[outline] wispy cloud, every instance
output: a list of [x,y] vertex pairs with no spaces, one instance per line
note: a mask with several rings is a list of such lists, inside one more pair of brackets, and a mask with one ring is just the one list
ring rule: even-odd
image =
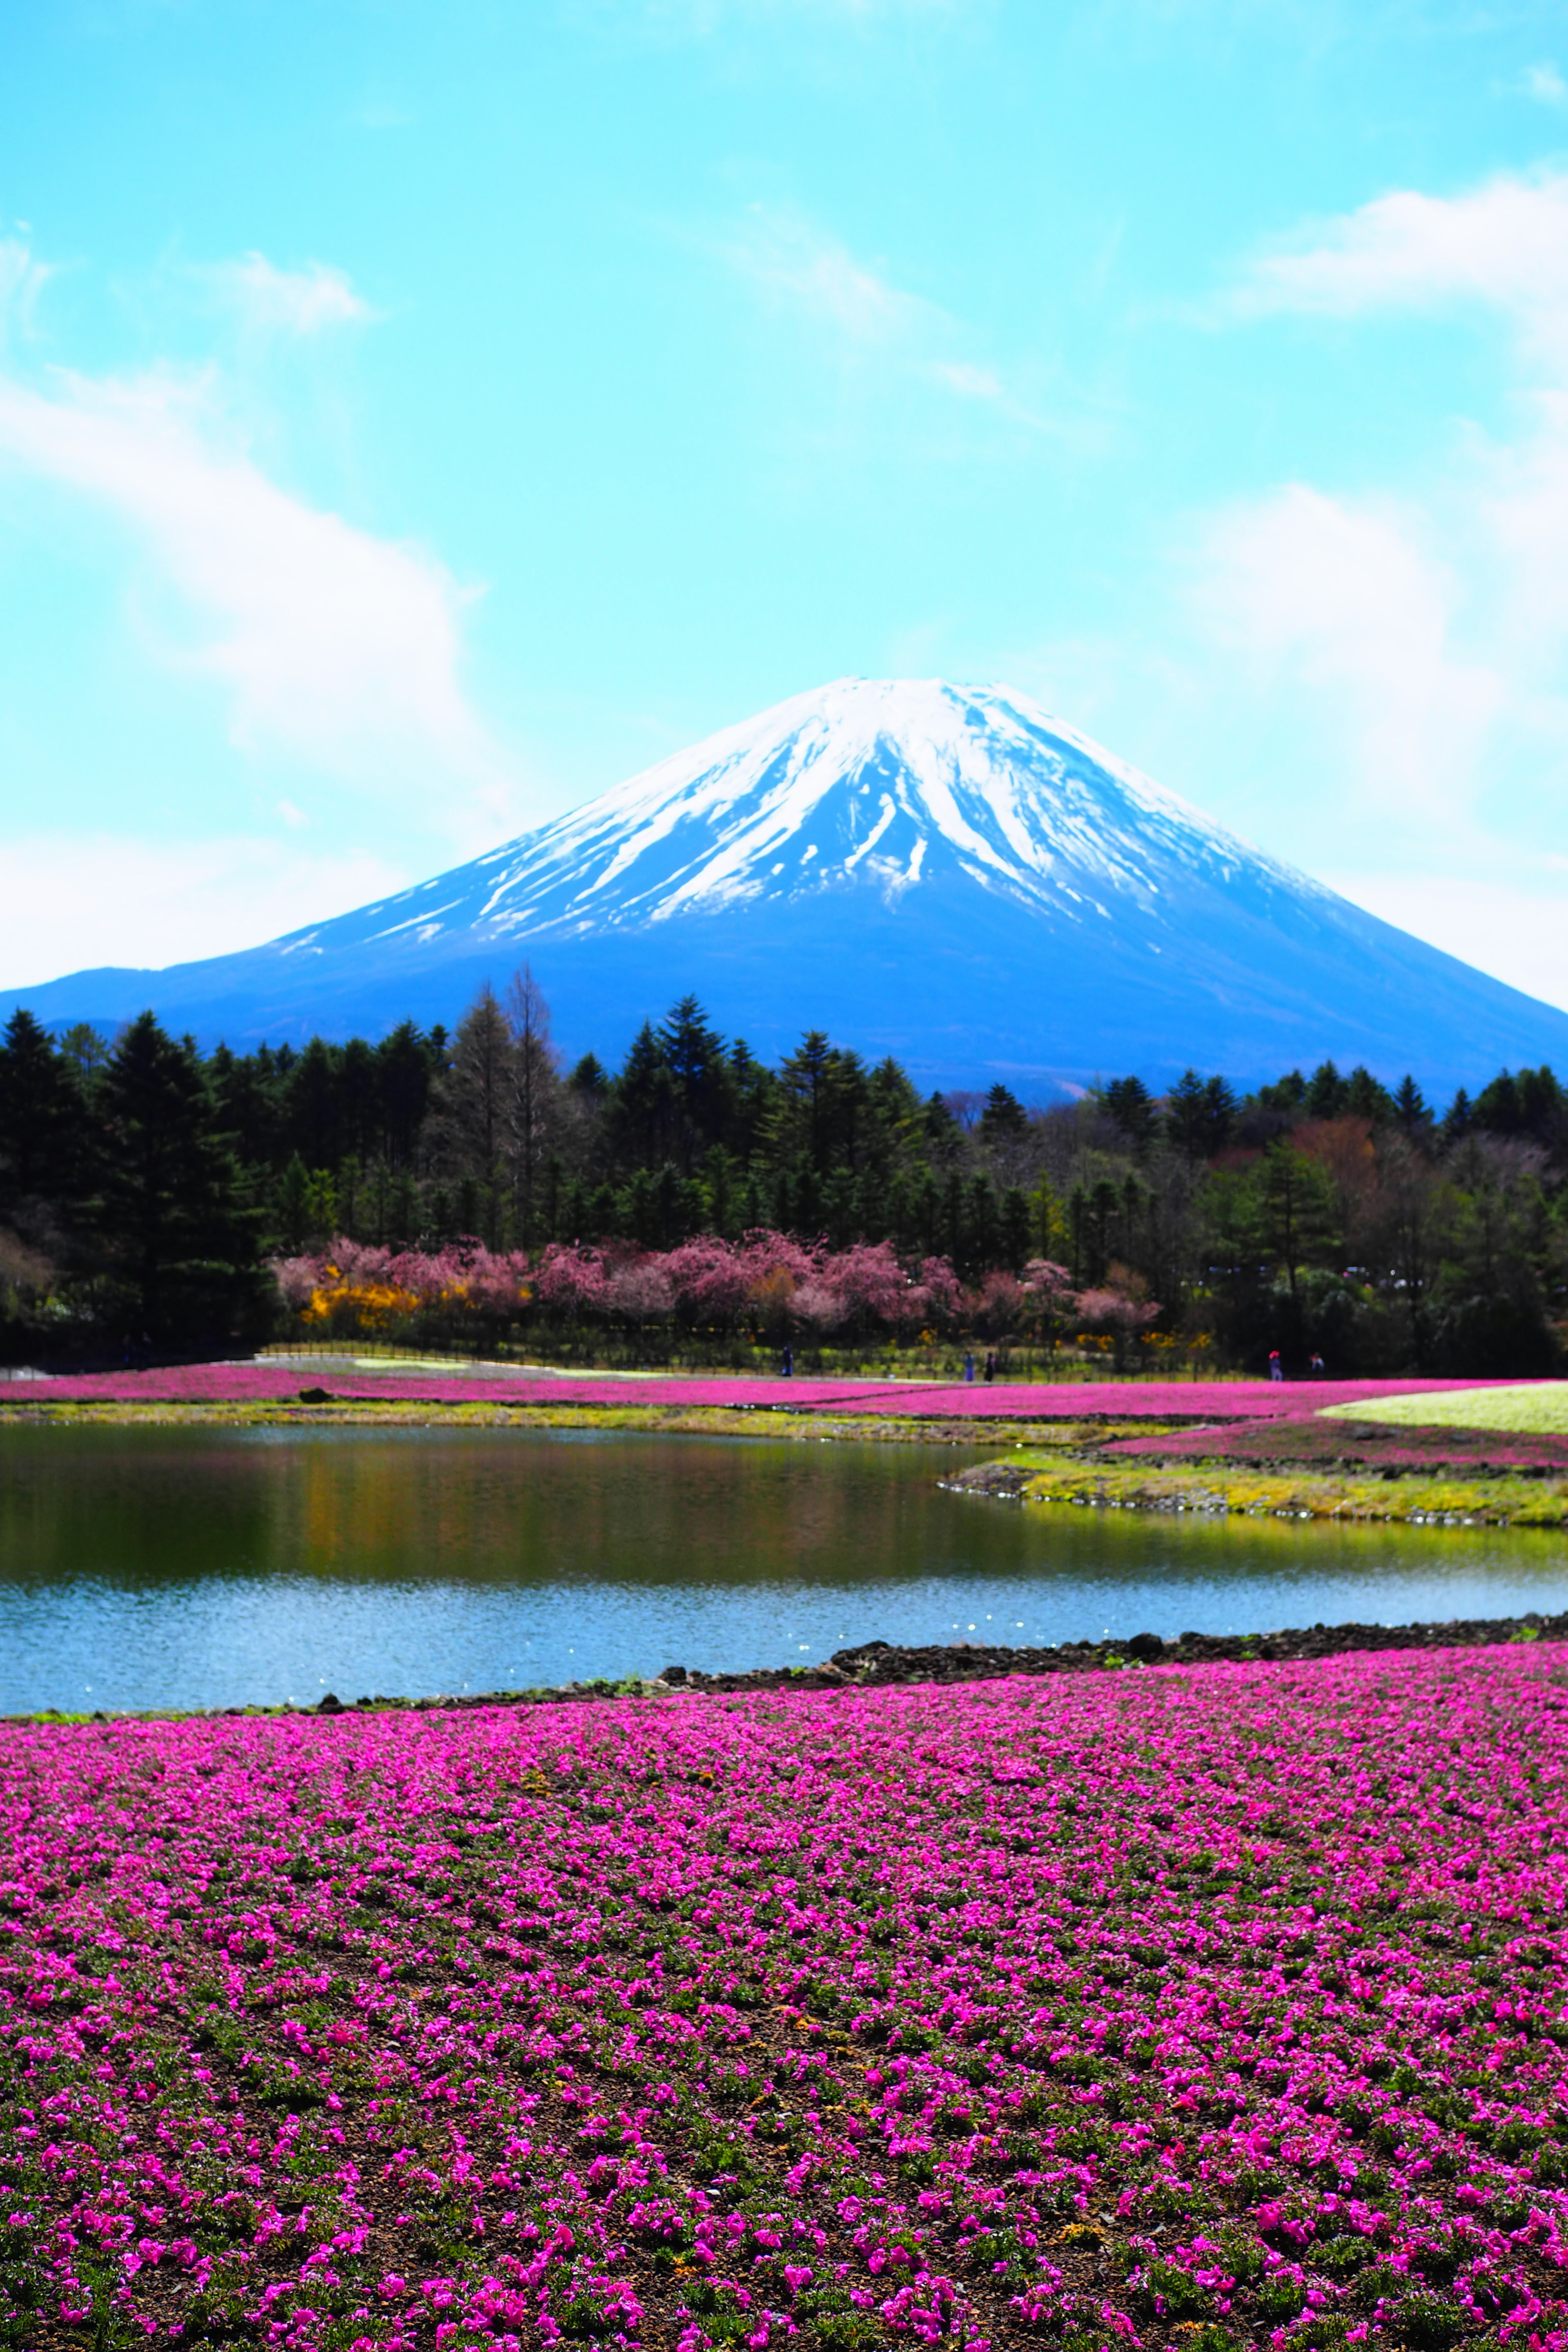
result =
[[1006,402],[1009,396],[1002,381],[992,370],[965,362],[931,362],[931,373],[934,378],[962,397],[999,404]]
[[864,376],[879,368],[887,380],[935,391],[947,398],[985,408],[996,418],[1031,432],[1058,433],[1067,428],[1019,394],[996,367],[968,354],[973,331],[939,301],[899,285],[884,260],[858,256],[837,235],[796,210],[757,205],[750,206],[740,224],[708,245],[762,303],[789,318],[793,333],[804,325],[816,333],[826,353]]
[[332,327],[364,323],[376,316],[372,308],[354,289],[345,272],[316,260],[297,268],[281,268],[255,250],[240,258],[195,268],[193,274],[222,305],[237,313],[243,326],[255,331],[309,336]]
[[1543,61],[1529,66],[1515,86],[1520,93],[1547,105],[1561,106],[1568,101],[1568,81],[1554,62]]
[[896,287],[883,264],[858,259],[842,240],[795,211],[752,205],[737,229],[716,241],[716,251],[745,282],[766,299],[786,304],[858,345],[883,345],[936,332],[948,334],[955,324],[939,305]]
[[189,629],[163,648],[171,660],[226,685],[236,740],[247,747],[278,750],[363,782],[418,781],[436,790],[498,783],[502,762],[460,689],[458,617],[465,598],[444,568],[425,551],[381,540],[284,490],[225,439],[197,382],[159,373],[129,381],[58,375],[47,392],[0,378],[0,453],[30,473],[107,508],[134,530],[156,576],[178,595]]
[[0,349],[12,335],[28,340],[34,332],[37,305],[46,287],[56,272],[37,258],[23,236],[0,236]]
[[[128,530],[138,555],[127,602],[148,652],[166,667],[223,688],[233,742],[247,752],[292,761],[303,772],[297,799],[310,776],[412,799],[433,829],[472,846],[517,818],[511,765],[472,707],[462,684],[461,616],[473,597],[428,551],[375,535],[280,484],[258,462],[238,417],[244,402],[222,371],[159,367],[120,376],[27,369],[0,365],[0,467],[95,507]],[[208,274],[258,326],[304,336],[371,315],[343,274],[321,264],[285,271],[256,254]],[[12,314],[30,299],[38,264],[0,246],[0,296],[10,288]]]

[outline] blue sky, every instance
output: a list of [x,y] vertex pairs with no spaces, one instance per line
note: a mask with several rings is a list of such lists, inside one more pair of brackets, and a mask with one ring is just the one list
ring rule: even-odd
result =
[[0,986],[105,961],[154,964],[251,943],[448,865],[784,697],[846,673],[1007,680],[1241,831],[1425,936],[1559,1003],[1568,1003],[1568,29],[1560,7],[1321,0],[10,0],[0,139]]

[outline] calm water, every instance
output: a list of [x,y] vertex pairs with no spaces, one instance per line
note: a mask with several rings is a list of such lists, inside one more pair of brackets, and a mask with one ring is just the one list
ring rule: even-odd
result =
[[992,1503],[940,1492],[937,1477],[969,1455],[931,1448],[519,1432],[100,1430],[0,1428],[0,1710],[196,1706],[513,1687],[658,1670],[671,1662],[712,1668],[816,1660],[848,1642],[989,1636],[1030,1643],[1090,1635],[1493,1614],[1568,1606],[1568,1544],[1555,1537],[1182,1519]]

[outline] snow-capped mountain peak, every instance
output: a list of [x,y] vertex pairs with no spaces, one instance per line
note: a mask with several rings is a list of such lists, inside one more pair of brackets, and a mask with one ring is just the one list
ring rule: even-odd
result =
[[978,884],[1063,913],[1127,893],[1152,908],[1168,866],[1218,876],[1246,862],[1287,877],[1193,808],[1007,688],[959,688],[939,681],[847,678],[787,701],[661,761],[556,823],[487,855],[471,871],[486,884],[479,906],[469,890],[437,909],[427,899],[436,884],[385,906],[391,919],[473,924],[533,936],[647,926],[684,914],[860,887],[889,902],[956,869]]
[[412,889],[253,950],[162,973],[79,973],[18,998],[47,1020],[120,1020],[151,1003],[176,1026],[230,1042],[383,1032],[400,1019],[455,1024],[483,982],[499,987],[526,960],[550,997],[563,1046],[616,1059],[639,1024],[694,992],[723,1029],[771,1056],[816,1026],[872,1055],[892,1052],[923,1082],[973,1087],[999,1075],[1028,1095],[1127,1070],[1158,1082],[1191,1066],[1247,1082],[1328,1058],[1436,1087],[1479,1083],[1503,1063],[1568,1062],[1568,1019],[1371,917],[1305,876],[1262,855],[1016,691],[934,681],[846,678],[786,701],[660,762],[564,817]]

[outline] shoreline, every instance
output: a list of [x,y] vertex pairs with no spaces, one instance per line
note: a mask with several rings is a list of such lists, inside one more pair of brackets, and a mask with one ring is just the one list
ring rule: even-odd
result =
[[671,1664],[656,1675],[414,1698],[383,1694],[345,1701],[331,1691],[312,1706],[251,1704],[212,1708],[78,1711],[54,1710],[0,1716],[0,1724],[16,1727],[353,1717],[381,1713],[468,1713],[477,1709],[643,1700],[660,1701],[760,1693],[823,1693],[1142,1670],[1146,1667],[1303,1664],[1354,1654],[1434,1652],[1568,1643],[1567,1612],[1492,1619],[1426,1621],[1394,1626],[1350,1622],[1237,1635],[1184,1632],[1170,1642],[1149,1631],[1128,1637],[1029,1647],[974,1643],[901,1645],[873,1640],[839,1650],[819,1664],[714,1672]]
[[8,1397],[0,1390],[0,1427],[156,1427],[383,1431],[559,1430],[786,1442],[963,1448],[978,1459],[937,1482],[947,1491],[984,1500],[1213,1517],[1249,1517],[1331,1524],[1532,1530],[1568,1528],[1568,1438],[1514,1440],[1506,1432],[1365,1427],[1258,1418],[1197,1424],[1176,1413],[1077,1412],[1049,1420],[956,1412],[914,1414],[783,1402],[503,1400],[295,1393],[291,1398],[174,1399]]
[[[122,1400],[12,1402],[0,1394],[0,1430],[14,1426],[277,1428],[377,1430],[601,1430],[625,1434],[721,1436],[742,1439],[968,1446],[973,1450],[1060,1442],[1033,1423],[829,1412],[805,1408],[711,1404],[472,1402],[404,1398],[237,1401]],[[1110,1416],[1096,1436],[1167,1425]]]
[[1568,1527],[1568,1461],[1508,1461],[1506,1440],[1496,1446],[1501,1460],[1438,1454],[1426,1462],[1391,1446],[1320,1462],[1292,1460],[1288,1450],[1257,1446],[1243,1456],[1191,1453],[1184,1458],[1151,1459],[1152,1449],[1116,1455],[1117,1439],[1098,1439],[1077,1448],[1063,1446],[1058,1460],[1040,1461],[1038,1441],[1031,1435],[1013,1449],[1013,1458],[979,1463],[940,1482],[946,1491],[994,1502],[1048,1505],[1216,1518],[1256,1517],[1324,1524],[1549,1531]]

